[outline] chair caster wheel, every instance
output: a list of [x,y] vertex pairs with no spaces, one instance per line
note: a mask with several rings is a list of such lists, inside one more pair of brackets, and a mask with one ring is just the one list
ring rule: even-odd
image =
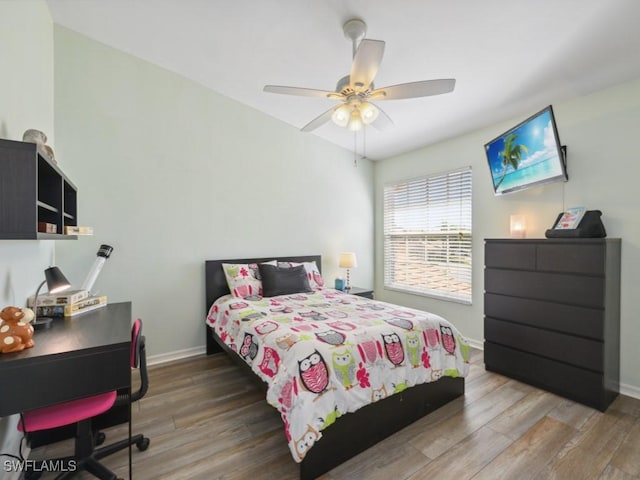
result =
[[106,438],[106,434],[102,432],[96,432],[96,433],[94,436],[94,442],[96,446],[102,445],[105,442]]
[[136,441],[136,445],[139,451],[144,451],[148,448],[150,443],[150,439],[146,437],[142,437],[137,443]]

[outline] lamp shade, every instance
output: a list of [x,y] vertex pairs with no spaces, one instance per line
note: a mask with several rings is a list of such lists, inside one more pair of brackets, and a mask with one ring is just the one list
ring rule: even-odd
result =
[[374,105],[368,102],[362,102],[360,105],[360,109],[362,120],[365,125],[369,125],[376,120],[379,114],[379,109]]
[[57,293],[68,289],[71,285],[59,268],[54,266],[55,267],[50,267],[45,270],[45,277],[49,292],[52,293]]
[[339,261],[339,268],[353,268],[357,267],[357,261],[355,253],[351,252],[344,252],[340,254]]
[[346,127],[349,121],[351,115],[350,108],[347,104],[343,104],[335,109],[332,115],[332,119],[337,125],[342,127]]

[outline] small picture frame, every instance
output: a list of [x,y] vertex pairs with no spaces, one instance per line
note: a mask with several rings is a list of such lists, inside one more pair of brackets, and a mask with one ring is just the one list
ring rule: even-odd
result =
[[559,230],[576,229],[580,223],[586,211],[586,207],[573,207],[564,211],[560,216],[556,222],[553,228]]
[[545,231],[545,238],[606,238],[606,230],[601,220],[602,212],[599,210],[589,210],[582,212],[575,209],[583,207],[575,207],[567,216],[567,211],[561,212],[557,217],[552,228]]

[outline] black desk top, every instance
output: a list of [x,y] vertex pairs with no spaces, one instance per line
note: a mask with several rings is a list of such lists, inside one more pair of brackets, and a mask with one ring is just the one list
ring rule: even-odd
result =
[[131,302],[109,304],[96,310],[67,318],[54,318],[50,328],[36,331],[33,337],[34,343],[33,347],[22,351],[8,354],[0,354],[0,369],[7,367],[13,362],[19,361],[24,362],[37,361],[39,357],[59,354],[111,346],[120,343],[128,343],[131,339]]
[[3,392],[0,396],[0,416],[49,405],[107,391],[130,386],[131,302],[117,303],[69,318],[54,319],[50,328],[36,331],[33,336],[34,346],[20,352],[0,354],[0,383]]

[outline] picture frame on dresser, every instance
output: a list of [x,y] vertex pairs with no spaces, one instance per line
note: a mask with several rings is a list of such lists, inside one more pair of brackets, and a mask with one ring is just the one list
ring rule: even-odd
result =
[[602,213],[600,210],[591,210],[585,211],[583,207],[575,207],[559,214],[556,219],[553,226],[545,232],[545,237],[550,238],[606,238],[606,230],[601,219]]

